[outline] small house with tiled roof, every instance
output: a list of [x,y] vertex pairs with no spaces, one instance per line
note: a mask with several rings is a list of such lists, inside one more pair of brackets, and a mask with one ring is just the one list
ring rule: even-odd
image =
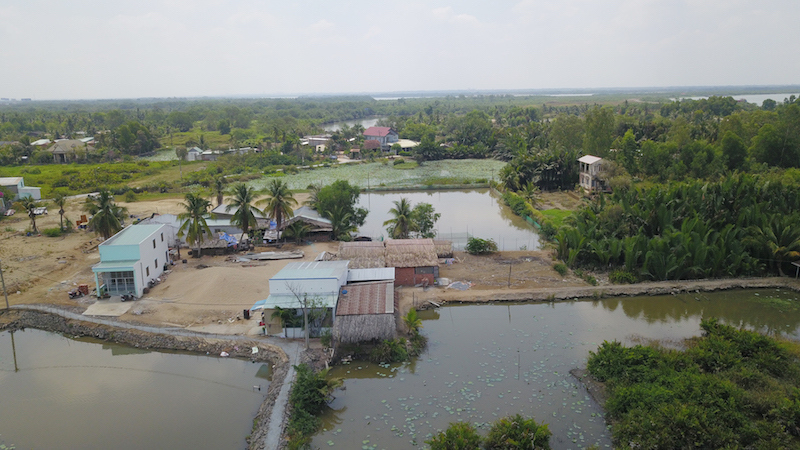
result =
[[366,141],[365,143],[371,140],[375,140],[379,142],[382,150],[387,151],[391,148],[392,144],[397,143],[399,139],[398,133],[389,127],[370,127],[363,132]]

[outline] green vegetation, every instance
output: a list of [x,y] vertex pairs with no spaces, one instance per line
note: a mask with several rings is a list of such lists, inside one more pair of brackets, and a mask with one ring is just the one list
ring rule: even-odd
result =
[[296,378],[291,391],[289,400],[291,407],[291,411],[287,428],[289,439],[288,448],[293,449],[305,448],[309,443],[312,435],[317,432],[321,424],[321,420],[318,416],[331,400],[333,391],[342,384],[342,379],[327,377],[328,369],[323,370],[316,373],[304,363],[294,367],[296,371]]
[[616,342],[606,342],[590,355],[587,368],[597,380],[606,382],[610,397],[604,406],[613,424],[613,437],[617,445],[628,448],[797,448],[800,444],[800,346],[722,324],[715,319],[701,321],[703,336],[689,343],[689,348],[684,352],[641,346],[626,348]]
[[776,176],[757,176],[745,174],[735,174],[714,182],[692,181],[667,185],[656,185],[648,189],[636,188],[615,191],[611,196],[601,196],[593,204],[575,213],[568,226],[562,227],[554,237],[557,256],[570,267],[582,267],[613,271],[621,269],[641,280],[673,280],[718,277],[732,277],[776,273],[782,275],[792,261],[800,257],[800,199],[796,194],[798,184]]
[[364,224],[368,211],[364,208],[355,208],[361,189],[344,180],[337,180],[331,184],[323,187],[316,191],[315,201],[310,206],[319,212],[322,216],[331,220],[333,230],[332,234],[335,239],[350,239],[350,233]]
[[455,422],[450,424],[447,429],[437,434],[425,443],[430,445],[431,450],[472,450],[482,448],[488,450],[518,450],[550,449],[549,440],[551,433],[546,424],[538,425],[534,419],[527,419],[519,414],[499,419],[493,423],[486,438],[483,438],[471,424],[463,422]]
[[569,269],[568,268],[565,264],[561,263],[554,263],[553,268],[559,275],[563,277],[567,275]]
[[42,232],[43,235],[49,237],[60,237],[63,233],[62,229],[57,227],[55,228],[51,228],[43,229]]
[[465,250],[469,253],[473,255],[478,255],[489,254],[497,252],[497,244],[491,239],[483,239],[474,237],[470,237],[466,246],[465,245]]
[[42,203],[35,200],[30,196],[26,196],[19,199],[15,204],[16,207],[20,209],[25,211],[29,218],[31,222],[31,227],[30,229],[33,234],[38,234],[38,229],[36,223],[36,217],[35,210],[43,205]]
[[[278,179],[272,179],[267,186],[267,198],[261,201],[265,204],[264,212],[266,216],[275,219],[278,231],[282,229],[283,219],[285,218],[289,219],[293,217],[293,208],[299,203],[294,198],[286,183]],[[243,229],[246,233],[246,228]]]
[[188,192],[185,197],[185,203],[180,204],[184,207],[185,211],[178,215],[178,218],[182,223],[177,235],[181,237],[185,236],[188,246],[197,245],[196,254],[200,255],[200,248],[205,236],[211,236],[211,231],[206,221],[210,216],[208,210],[210,206],[209,201],[197,195]]
[[94,231],[107,239],[122,229],[122,224],[127,214],[127,209],[118,205],[113,201],[113,197],[108,190],[102,190],[95,196],[88,196],[83,206],[84,211],[88,212],[92,216],[88,223],[88,228]]
[[388,225],[387,229],[388,235],[395,239],[407,239],[411,237],[426,238],[431,238],[435,237],[435,224],[442,215],[437,213],[431,204],[427,203],[419,203],[412,208],[410,203],[407,198],[401,197],[400,201],[394,201],[395,207],[390,209],[391,218],[383,223],[384,226]]

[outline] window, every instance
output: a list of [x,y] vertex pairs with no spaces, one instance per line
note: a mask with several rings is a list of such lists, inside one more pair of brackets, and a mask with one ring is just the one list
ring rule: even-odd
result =
[[146,267],[146,276],[149,276],[150,274],[149,267],[150,266]]
[[154,262],[154,266],[157,270],[158,266],[158,262],[157,257]]
[[164,236],[162,232],[161,234],[161,242],[165,241],[164,240]]
[[155,250],[156,246],[156,241],[154,238],[152,242],[153,243],[153,247]]

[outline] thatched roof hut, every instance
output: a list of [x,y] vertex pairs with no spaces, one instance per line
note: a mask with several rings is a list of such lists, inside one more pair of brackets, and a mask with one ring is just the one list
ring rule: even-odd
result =
[[339,343],[355,343],[379,340],[392,339],[396,337],[396,326],[394,314],[394,285],[392,281],[373,282],[352,284],[347,285],[340,296],[336,310],[336,320],[334,321],[333,336]]
[[386,267],[385,247],[383,242],[375,241],[370,242],[340,242],[337,256],[339,260],[350,260],[349,268],[357,269],[372,268],[381,268]]
[[438,257],[436,252],[434,243],[432,239],[393,239],[385,242],[386,248],[386,266],[399,268],[404,267],[425,267],[438,266]]
[[436,253],[438,258],[453,258],[453,250],[452,241],[444,240],[435,240],[433,241]]

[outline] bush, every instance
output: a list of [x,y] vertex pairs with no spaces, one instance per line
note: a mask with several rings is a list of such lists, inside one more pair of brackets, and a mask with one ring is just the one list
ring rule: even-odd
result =
[[800,363],[796,357],[800,348],[796,343],[776,340],[758,333],[720,324],[717,319],[701,320],[703,336],[694,340],[688,350],[680,351],[641,346],[627,348],[616,342],[604,342],[596,352],[590,352],[587,368],[595,379],[606,382],[609,396],[605,406],[613,425],[614,444],[635,448],[796,448],[800,432]]
[[557,263],[553,265],[553,269],[561,275],[562,277],[567,275],[568,271],[568,270],[567,266],[563,263]]
[[42,234],[48,237],[57,237],[62,236],[63,232],[60,228],[56,227],[57,228],[50,228],[42,230]]
[[136,200],[136,196],[133,190],[129,190],[125,193],[124,200],[126,202],[135,202]]
[[485,448],[493,450],[511,450],[520,449],[524,450],[543,449],[550,449],[549,440],[551,433],[546,424],[538,425],[534,419],[526,419],[519,414],[500,419],[492,424],[485,442]]
[[481,447],[482,443],[482,438],[471,424],[462,422],[456,422],[451,424],[444,432],[440,432],[427,441],[424,441],[430,446],[431,450],[473,450]]
[[341,379],[328,379],[326,369],[316,373],[305,364],[295,366],[296,374],[296,379],[291,391],[289,399],[292,409],[287,428],[287,433],[290,438],[289,448],[303,448],[310,440],[310,436],[317,432],[321,424],[321,419],[317,416],[329,402],[333,390],[341,384]]
[[332,334],[330,330],[331,329],[326,329],[325,331],[321,333],[320,337],[320,341],[323,347],[326,348],[331,348],[332,338]]
[[406,341],[403,337],[398,339],[384,340],[371,351],[368,359],[373,362],[386,362],[386,363],[407,361],[409,358],[408,351],[406,347]]
[[465,249],[469,253],[473,255],[491,254],[492,253],[497,252],[497,244],[491,239],[486,240],[473,237],[469,239]]
[[609,275],[610,282],[617,284],[633,284],[637,282],[637,277],[633,273],[620,269],[612,271]]

